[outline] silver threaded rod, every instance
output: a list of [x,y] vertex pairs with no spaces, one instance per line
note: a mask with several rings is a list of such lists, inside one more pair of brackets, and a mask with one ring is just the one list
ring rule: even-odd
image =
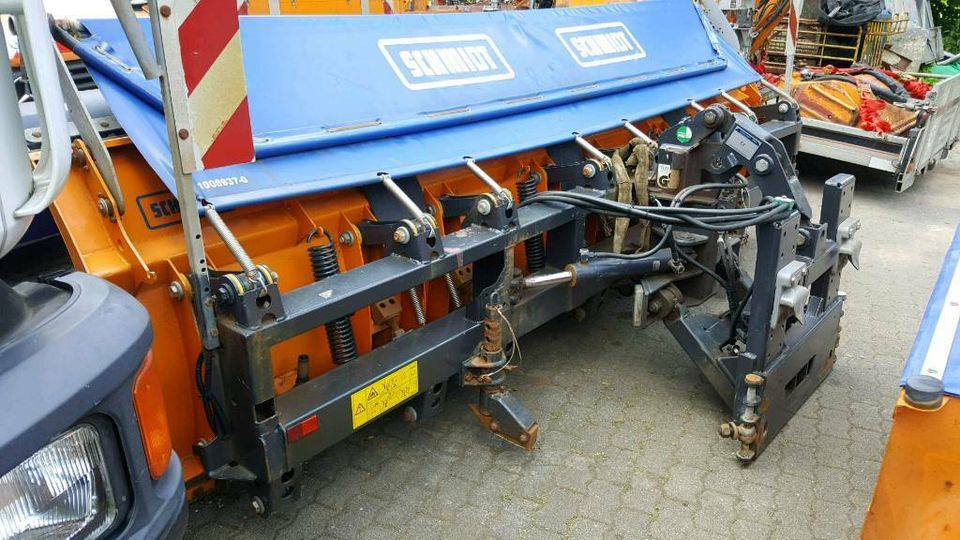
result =
[[444,274],[444,278],[450,299],[453,304],[457,309],[463,306],[459,296],[456,285],[453,279],[452,273]]
[[418,293],[416,287],[411,287],[408,291],[410,301],[415,315],[416,321],[419,326],[424,326],[426,323],[426,318],[424,309]]

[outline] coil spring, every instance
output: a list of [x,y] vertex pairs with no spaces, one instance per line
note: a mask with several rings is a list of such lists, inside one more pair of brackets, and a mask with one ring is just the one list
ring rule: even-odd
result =
[[[357,348],[352,326],[349,317],[343,317],[330,322],[325,325],[328,341],[333,362],[337,364],[344,364],[357,358]],[[324,231],[328,241],[323,244],[307,247],[312,272],[316,282],[339,273],[339,264],[334,243],[329,234]],[[308,238],[308,242],[313,238],[315,231]]]
[[[532,272],[539,270],[545,267],[546,257],[543,235],[538,235],[525,241],[525,247],[528,269]],[[517,182],[517,190],[521,204],[537,193],[539,181],[539,175],[533,173],[528,179]]]

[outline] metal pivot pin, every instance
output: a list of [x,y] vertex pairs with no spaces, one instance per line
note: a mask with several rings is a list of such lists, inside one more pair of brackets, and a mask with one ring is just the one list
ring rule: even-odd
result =
[[595,159],[599,161],[608,167],[612,166],[612,162],[610,158],[586,140],[577,131],[572,133],[577,144],[585,150]]
[[645,143],[651,146],[655,146],[658,144],[654,140],[626,119],[623,119],[623,127],[628,131],[635,137],[639,138]]
[[720,95],[733,105],[744,113],[754,121],[757,121],[757,117],[751,108],[741,101],[737,99],[727,92],[720,89]]
[[464,156],[463,159],[468,169],[497,195],[504,202],[512,201],[512,197],[509,191],[501,186],[488,174],[480,167],[472,157],[468,156]]
[[434,223],[431,217],[420,209],[420,208],[393,180],[389,173],[382,172],[377,174],[382,183],[387,189],[403,206],[409,210],[413,217],[423,225],[426,231],[430,231],[434,229]]
[[759,81],[761,85],[769,90],[782,99],[790,103],[795,107],[798,105],[796,101],[792,96],[776,85],[761,77]]

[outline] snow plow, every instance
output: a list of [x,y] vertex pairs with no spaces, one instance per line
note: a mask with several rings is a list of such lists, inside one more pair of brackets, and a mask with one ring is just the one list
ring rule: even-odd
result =
[[[535,449],[540,426],[508,386],[520,335],[591,302],[613,285],[633,290],[636,327],[663,322],[731,409],[730,419],[718,428],[744,463],[755,459],[833,368],[844,296],[838,288],[842,268],[859,260],[858,220],[852,215],[854,177],[840,174],[826,183],[819,217],[806,199],[794,168],[800,126],[797,102],[755,73],[688,2],[656,1],[565,9],[377,17],[238,17],[235,1],[201,0],[192,11],[181,3],[150,2],[151,18],[92,19],[60,23],[55,37],[82,59],[97,86],[87,98],[107,105],[111,116],[74,141],[74,166],[52,210],[75,267],[120,286],[147,308],[153,328],[153,351],[172,443],[191,493],[213,480],[244,482],[258,513],[266,514],[299,492],[301,463],[394,409],[417,421],[435,415],[453,386],[477,394],[472,408],[481,428],[524,450]],[[699,307],[716,294],[726,307],[715,313]],[[756,241],[755,257],[743,258],[748,233]]]

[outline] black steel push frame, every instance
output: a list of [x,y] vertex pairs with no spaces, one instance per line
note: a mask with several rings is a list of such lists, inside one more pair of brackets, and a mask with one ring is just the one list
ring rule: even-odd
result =
[[[470,385],[470,358],[476,358],[488,330],[489,306],[502,304],[508,324],[518,337],[587,302],[624,276],[614,275],[514,292],[512,247],[546,235],[545,267],[533,275],[547,274],[581,263],[588,212],[572,205],[537,202],[520,207],[482,196],[452,201],[465,217],[462,229],[442,237],[429,235],[429,228],[401,219],[404,209],[377,190],[365,193],[381,220],[364,226],[376,233],[388,256],[281,295],[273,279],[252,283],[221,297],[217,310],[219,348],[207,352],[208,389],[226,418],[213,441],[203,441],[196,448],[211,478],[250,482],[258,509],[266,514],[285,498],[298,496],[301,463],[355,432],[350,396],[416,363],[417,393],[389,408],[415,403],[421,415],[428,415],[431,392],[439,394],[449,384]],[[770,127],[784,142],[745,115],[712,105],[693,116],[685,116],[660,136],[660,162],[682,170],[685,183],[732,181],[746,168],[752,195],[774,194],[794,207],[786,218],[756,227],[757,258],[753,276],[739,274],[733,295],[743,306],[742,313],[712,314],[686,306],[681,289],[693,298],[715,289],[706,272],[683,268],[635,278],[637,294],[663,302],[676,301],[658,315],[732,410],[731,421],[720,426],[720,433],[739,442],[737,456],[745,463],[755,458],[828,374],[834,363],[844,296],[838,291],[839,273],[855,249],[850,226],[854,177],[841,174],[826,183],[819,223],[814,221],[792,165],[796,150],[796,109],[765,108]],[[436,278],[472,264],[472,300],[467,304],[279,396],[274,391],[270,347]],[[572,147],[550,151],[555,160],[562,155],[574,163],[558,163],[550,184],[601,197],[610,176],[578,176],[589,158]],[[532,434],[530,415],[513,399],[500,399],[494,415],[494,433]],[[707,235],[699,254],[711,267],[720,264],[716,233]],[[425,208],[418,180],[409,177],[395,183],[418,207]],[[399,224],[413,235],[395,241],[377,231],[391,229]],[[682,142],[676,135],[681,127],[691,128],[693,135]],[[223,276],[213,276],[213,287],[225,282]],[[307,433],[297,430],[307,423],[315,427]]]

